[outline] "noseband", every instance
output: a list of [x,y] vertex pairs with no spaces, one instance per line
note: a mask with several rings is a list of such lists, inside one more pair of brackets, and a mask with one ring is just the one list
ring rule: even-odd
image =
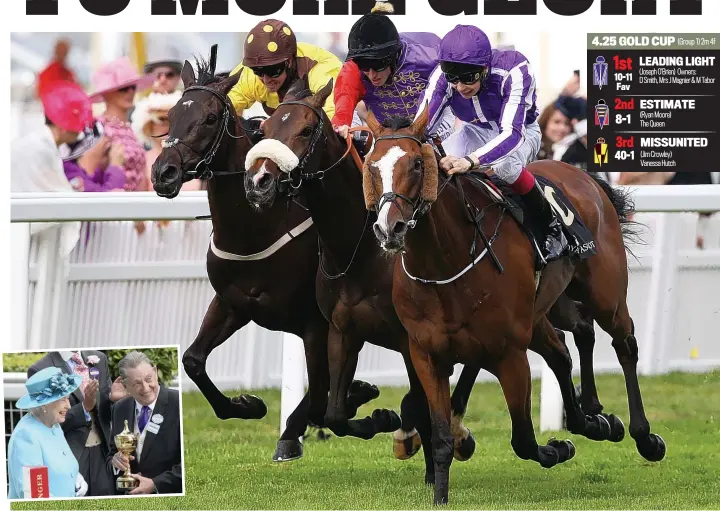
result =
[[[195,85],[189,87],[183,91],[183,96],[190,91],[199,90],[209,92],[220,99],[223,105],[223,111],[219,129],[216,132],[212,142],[207,150],[203,154],[197,151],[187,143],[177,137],[170,137],[162,142],[162,148],[173,148],[178,151],[180,158],[182,172],[194,179],[206,180],[211,178],[215,175],[222,175],[241,174],[245,171],[214,171],[209,167],[223,140],[225,134],[234,139],[239,139],[245,137],[242,135],[236,136],[229,132],[229,122],[232,117],[233,125],[237,125],[234,109],[225,95],[209,87],[200,85]],[[193,170],[186,170],[182,154],[179,149],[179,145],[184,146],[194,154],[201,158]]]

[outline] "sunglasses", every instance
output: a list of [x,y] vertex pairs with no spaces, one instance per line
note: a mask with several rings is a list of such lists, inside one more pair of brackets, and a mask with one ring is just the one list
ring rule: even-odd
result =
[[259,67],[251,68],[254,74],[259,77],[266,76],[270,78],[277,78],[282,75],[285,71],[287,67],[287,62],[283,62],[275,65]]
[[135,92],[137,90],[137,86],[136,85],[133,85],[129,86],[118,89],[117,90],[122,93],[127,93],[125,92],[131,91]]
[[381,60],[355,61],[361,71],[367,73],[373,70],[376,72],[382,72],[388,68],[392,64],[392,60],[388,59]]
[[172,79],[176,77],[177,75],[178,74],[174,71],[169,71],[165,72],[161,71],[156,74],[156,79],[160,80],[163,76],[164,77],[168,79]]

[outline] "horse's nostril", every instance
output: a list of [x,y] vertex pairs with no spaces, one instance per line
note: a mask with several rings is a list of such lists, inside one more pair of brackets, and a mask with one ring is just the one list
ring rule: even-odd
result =
[[373,226],[374,233],[377,239],[382,241],[385,237],[384,233],[382,229],[379,224],[375,223]]
[[167,165],[161,170],[159,175],[160,181],[166,184],[171,184],[176,182],[179,177],[179,170],[176,166],[172,165]]
[[265,191],[271,187],[273,181],[271,173],[263,173],[257,181],[255,186],[259,190]]
[[407,224],[403,221],[397,221],[393,227],[393,233],[396,235],[404,235],[407,230]]

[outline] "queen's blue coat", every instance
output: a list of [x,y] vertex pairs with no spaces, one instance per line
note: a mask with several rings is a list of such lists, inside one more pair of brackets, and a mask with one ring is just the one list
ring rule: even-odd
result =
[[78,471],[78,463],[65,438],[60,423],[49,428],[31,414],[26,414],[17,424],[9,440],[8,453],[9,499],[16,499],[23,498],[23,466],[48,466],[50,493],[51,498],[70,497],[75,497],[75,488]]

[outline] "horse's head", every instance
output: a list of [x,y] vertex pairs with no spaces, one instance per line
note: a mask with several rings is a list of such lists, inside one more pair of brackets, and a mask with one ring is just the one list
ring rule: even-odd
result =
[[375,145],[371,153],[367,156],[363,170],[363,184],[367,209],[375,209],[378,213],[378,218],[373,227],[375,235],[384,250],[393,253],[400,251],[404,246],[404,238],[408,228],[412,228],[417,220],[437,198],[438,168],[435,153],[431,145],[425,142],[424,132],[428,119],[427,106],[413,123],[410,118],[393,118],[381,125],[370,111],[366,122],[375,139]]
[[326,139],[333,134],[329,121],[322,108],[333,89],[333,79],[314,95],[309,91],[305,80],[299,78],[287,92],[284,101],[265,122],[262,129],[265,137],[248,152],[245,164],[246,173],[245,180],[246,195],[249,202],[259,210],[270,207],[278,194],[288,196],[301,185],[303,171],[314,161],[319,161],[322,156],[319,151],[314,151],[316,143],[322,138]]
[[225,134],[233,135],[237,118],[234,109],[226,95],[239,80],[241,73],[230,76],[215,76],[215,48],[213,47],[210,63],[203,61],[197,61],[198,77],[188,61],[185,62],[181,75],[185,88],[181,99],[169,112],[169,136],[163,143],[163,148],[153,165],[151,177],[154,189],[158,195],[169,198],[177,196],[183,183],[195,178],[205,179],[211,177],[210,164],[218,149],[229,141]]

